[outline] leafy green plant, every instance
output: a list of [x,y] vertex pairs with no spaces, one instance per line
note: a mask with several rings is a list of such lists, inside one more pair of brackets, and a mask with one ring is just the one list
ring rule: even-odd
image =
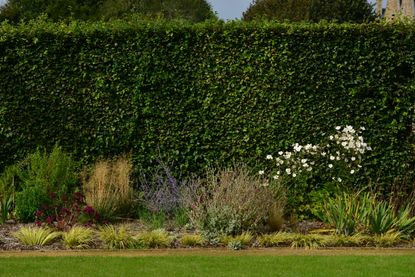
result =
[[394,222],[392,228],[398,231],[399,231],[403,238],[407,239],[408,238],[412,236],[415,232],[415,216],[411,216],[411,205],[410,207],[409,205],[398,211],[395,215]]
[[99,236],[101,240],[108,249],[123,249],[134,248],[136,245],[136,243],[132,236],[125,226],[121,226],[117,228],[111,225],[107,225],[99,228]]
[[78,226],[73,226],[69,231],[65,232],[62,233],[63,244],[64,244],[66,248],[71,248],[69,249],[77,248],[86,248],[90,247],[93,242],[93,231],[90,229],[84,227]]
[[145,224],[151,228],[149,229],[159,229],[164,227],[167,221],[166,217],[167,217],[165,213],[161,211],[159,212],[152,212],[141,207],[138,211],[138,216],[144,223]]
[[41,246],[49,244],[53,242],[53,241],[61,236],[60,232],[53,231],[52,229],[41,227],[43,228],[37,227],[22,227],[17,231],[13,233],[12,234],[12,235],[25,245],[32,246]]
[[171,245],[172,239],[167,232],[163,229],[155,229],[157,230],[148,231],[139,233],[135,238],[136,241],[139,246],[145,248],[161,248],[168,247]]
[[184,234],[180,239],[180,241],[181,245],[186,246],[194,247],[198,246],[202,246],[205,244],[205,240],[202,235],[198,234]]
[[61,147],[56,145],[49,154],[44,150],[37,149],[37,151],[31,154],[22,162],[19,174],[21,185],[21,191],[16,193],[16,215],[21,221],[28,222],[35,220],[35,213],[43,203],[47,203],[51,192],[59,194],[73,191],[78,183],[76,172],[76,164],[71,156],[62,151]]
[[15,193],[18,188],[18,177],[19,167],[16,165],[11,165],[13,166],[6,167],[4,171],[0,176],[0,224],[4,223],[8,219],[9,219],[12,212],[14,208],[15,202]]
[[16,193],[16,203],[15,212],[17,218],[24,222],[33,222],[35,219],[36,210],[40,209],[43,203],[47,203],[49,200],[48,196],[45,192],[43,188],[39,186],[28,186],[21,191]]
[[393,229],[394,224],[395,220],[394,212],[392,208],[388,203],[383,201],[377,202],[374,196],[368,215],[367,213],[367,227],[369,231],[374,234],[384,234]]
[[337,234],[342,234],[347,236],[352,234],[356,231],[359,226],[365,219],[368,212],[369,206],[369,196],[366,194],[360,195],[359,193],[351,194],[344,192],[337,195],[333,198],[328,199],[324,206],[324,210],[320,216],[323,221],[335,226]]

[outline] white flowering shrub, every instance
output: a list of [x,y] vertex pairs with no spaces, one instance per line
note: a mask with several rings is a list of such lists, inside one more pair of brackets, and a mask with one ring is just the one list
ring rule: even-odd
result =
[[[331,135],[325,136],[320,144],[316,145],[310,144],[302,145],[298,143],[293,144],[291,151],[280,151],[275,155],[268,154],[266,158],[270,163],[268,169],[259,170],[259,174],[268,177],[270,181],[285,183],[297,198],[292,201],[291,206],[295,205],[299,206],[304,205],[309,205],[306,207],[291,207],[300,212],[311,209],[306,198],[313,197],[314,191],[324,187],[342,184],[353,184],[355,174],[362,170],[361,164],[363,155],[368,151],[372,150],[370,146],[365,142],[361,133],[366,129],[360,126],[359,130],[355,130],[352,126],[337,126]],[[312,183],[316,184],[315,187],[310,187]],[[319,198],[324,198],[320,194]]]

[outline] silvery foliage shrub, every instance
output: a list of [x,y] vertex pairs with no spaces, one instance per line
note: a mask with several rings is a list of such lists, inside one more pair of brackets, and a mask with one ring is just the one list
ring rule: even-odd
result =
[[[264,180],[257,176],[252,176],[247,168],[242,165],[238,165],[231,168],[219,170],[209,170],[204,178],[195,180],[183,190],[183,200],[191,222],[203,232],[204,236],[212,242],[211,240],[220,235],[232,235],[239,234],[245,231],[254,231],[263,225],[265,221],[274,208],[276,201],[280,201],[279,205],[283,207],[285,199],[283,195],[278,195],[269,187],[263,186]],[[278,193],[282,194],[284,193],[281,189]]]
[[335,133],[328,136],[324,143],[316,145],[311,144],[301,145],[298,142],[292,145],[292,151],[279,151],[277,156],[267,155],[266,159],[272,161],[271,169],[267,171],[261,169],[258,174],[263,175],[268,174],[274,180],[280,180],[286,178],[300,178],[306,175],[312,174],[313,170],[327,170],[333,181],[340,183],[350,178],[362,168],[361,163],[363,154],[372,149],[364,140],[360,133],[366,129],[362,127],[357,131],[349,125],[344,127],[340,126],[335,127]]

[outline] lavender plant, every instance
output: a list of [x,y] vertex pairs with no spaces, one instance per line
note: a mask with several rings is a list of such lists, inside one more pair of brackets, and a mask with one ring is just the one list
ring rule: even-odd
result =
[[139,177],[140,185],[140,189],[142,192],[142,207],[153,213],[163,213],[169,216],[173,216],[176,211],[182,207],[181,196],[181,189],[185,183],[184,181],[180,181],[174,177],[169,167],[165,162],[158,160],[159,166],[154,169],[152,173],[146,174],[142,173]]

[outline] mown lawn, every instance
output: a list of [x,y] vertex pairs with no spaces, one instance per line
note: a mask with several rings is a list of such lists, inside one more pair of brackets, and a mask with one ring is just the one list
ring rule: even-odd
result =
[[0,276],[117,276],[337,276],[415,276],[415,255],[406,255],[333,255],[310,255],[306,256],[300,255],[281,256],[269,255],[203,255],[151,256],[71,256],[43,257],[0,257]]

